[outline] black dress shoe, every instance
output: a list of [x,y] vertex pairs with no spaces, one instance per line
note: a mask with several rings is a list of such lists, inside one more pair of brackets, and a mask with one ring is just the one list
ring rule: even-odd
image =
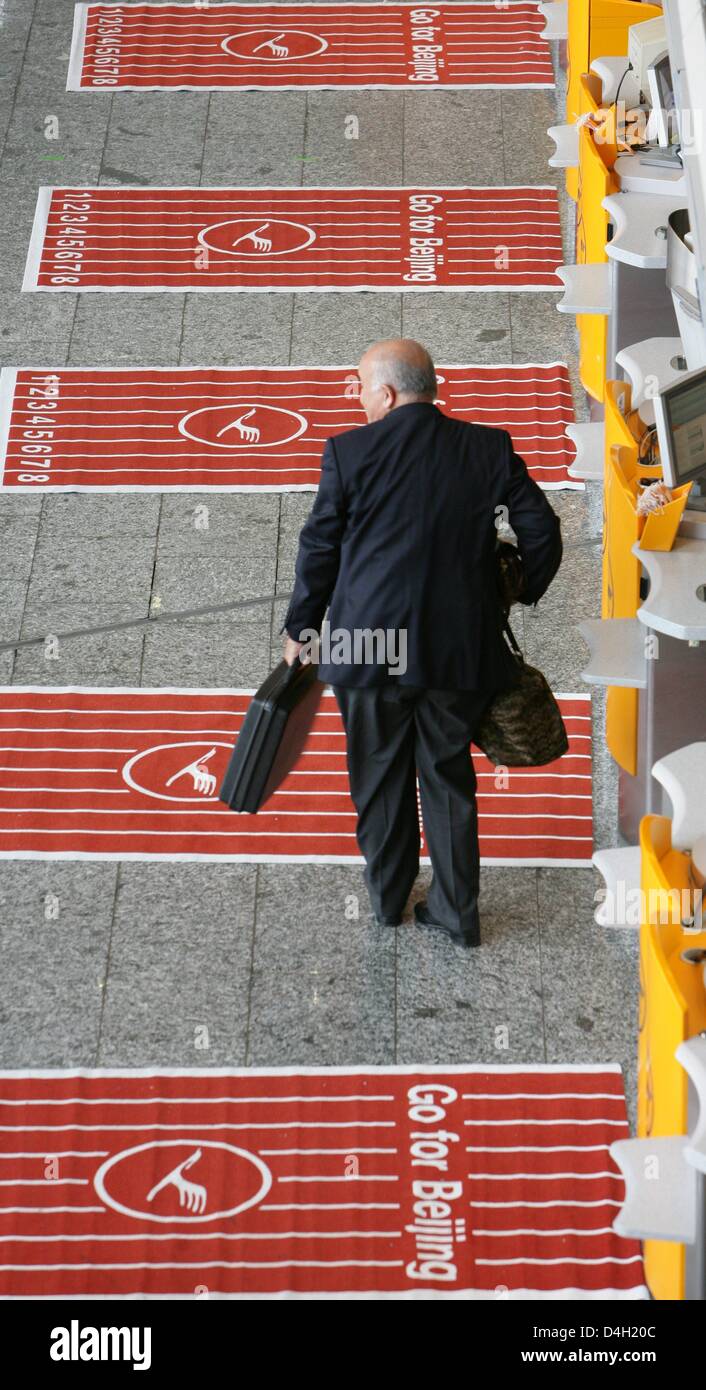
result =
[[428,911],[426,903],[417,903],[414,908],[414,914],[416,921],[419,925],[437,930],[445,934],[457,945],[467,948],[479,947],[481,943],[479,930],[475,932],[461,932],[457,929],[433,920]]

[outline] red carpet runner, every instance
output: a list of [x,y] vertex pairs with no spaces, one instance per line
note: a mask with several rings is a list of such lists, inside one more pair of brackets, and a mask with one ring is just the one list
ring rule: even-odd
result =
[[505,1287],[510,1297],[557,1299],[640,1299],[646,1296],[639,1246],[610,1229],[624,1196],[624,1183],[607,1151],[611,1141],[628,1136],[622,1079],[618,1066],[417,1067],[243,1071],[0,1073],[2,1296],[309,1294],[494,1297]]
[[[359,862],[345,760],[345,738],[334,696],[326,693],[298,765],[258,815],[236,815],[218,801],[217,792],[252,692],[215,690],[49,688],[17,686],[0,690],[0,858],[174,859],[189,860],[217,857],[250,862]],[[571,744],[563,758],[545,768],[511,771],[504,779],[479,752],[474,754],[479,781],[480,845],[485,863],[590,866],[592,850],[591,697],[565,694],[559,697]]]
[[167,89],[397,88],[423,90],[435,87],[550,87],[555,84],[549,44],[540,36],[544,23],[536,4],[503,0],[503,4],[294,4],[220,4],[211,6],[134,4],[128,8],[99,4],[77,6],[68,83],[68,90]]
[[23,288],[27,290],[175,291],[186,290],[264,291],[319,290],[560,290],[555,268],[563,261],[557,190],[551,186],[514,187],[246,188],[137,188],[40,189]]
[[[210,368],[95,370],[63,368],[54,372],[7,369],[0,374],[0,479],[4,487],[26,491],[202,491],[315,490],[324,439],[365,422],[358,400],[355,368],[347,367]],[[565,364],[438,367],[439,406],[446,414],[509,430],[532,475],[545,488],[584,488],[567,477],[574,450],[564,431],[574,418],[570,382]]]

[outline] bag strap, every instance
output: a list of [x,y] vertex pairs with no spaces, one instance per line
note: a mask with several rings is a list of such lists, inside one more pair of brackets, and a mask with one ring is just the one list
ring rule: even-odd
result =
[[513,653],[520,662],[524,662],[524,656],[516,640],[511,628],[507,617],[503,618],[503,629]]

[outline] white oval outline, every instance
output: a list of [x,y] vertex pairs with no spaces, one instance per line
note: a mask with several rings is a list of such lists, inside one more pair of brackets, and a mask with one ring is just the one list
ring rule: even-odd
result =
[[122,768],[122,777],[131,788],[154,799],[193,804],[208,804],[219,800],[218,794],[208,797],[180,797],[157,793],[147,789],[132,779],[131,770],[138,761],[153,752],[182,747],[199,747],[206,748],[219,747],[226,748],[231,754],[235,745],[214,740],[208,741],[195,740],[185,742],[181,741],[162,745],[156,745],[135,754]]
[[[242,1213],[260,1202],[270,1190],[273,1180],[271,1171],[259,1156],[221,1141],[206,1141],[196,1137],[163,1141],[152,1141],[121,1151],[107,1159],[100,1167],[94,1176],[93,1182],[96,1193],[107,1207],[129,1217],[164,1224],[173,1224],[176,1220],[192,1224],[224,1219]],[[159,1216],[131,1209],[111,1198],[106,1189],[104,1179],[109,1170],[122,1159],[152,1148],[180,1147],[192,1143],[201,1148],[212,1148],[224,1150],[248,1161],[258,1170],[262,1178],[261,1186],[254,1196],[239,1206],[205,1216]]]
[[204,248],[219,254],[231,255],[236,257],[254,258],[264,260],[268,257],[295,254],[308,248],[316,239],[316,232],[302,223],[288,219],[270,216],[267,220],[270,224],[283,225],[300,228],[308,233],[308,240],[301,245],[279,251],[273,251],[264,253],[236,251],[229,251],[223,248],[213,246],[203,239],[206,233],[212,230],[216,230],[220,227],[248,220],[257,220],[260,214],[239,214],[234,217],[225,219],[217,224],[212,224],[198,233],[197,239]]
[[228,450],[245,450],[275,448],[299,438],[307,429],[309,422],[301,413],[264,402],[245,401],[241,403],[232,402],[233,409],[246,408],[259,408],[268,409],[292,417],[301,422],[301,427],[294,433],[281,440],[259,443],[227,444],[201,438],[190,435],[184,425],[196,415],[210,411],[228,407],[231,403],[227,402],[215,406],[201,407],[186,414],[178,424],[178,429],[182,436],[193,441]]
[[316,52],[298,54],[294,57],[279,58],[275,57],[267,58],[259,58],[252,54],[240,54],[232,52],[227,46],[230,41],[243,39],[258,34],[272,34],[278,31],[268,28],[260,28],[245,33],[231,35],[222,40],[220,46],[224,52],[243,61],[254,61],[264,63],[282,63],[302,61],[321,56],[329,47],[329,42],[321,36],[310,31],[304,31],[288,28],[284,28],[281,32],[301,35],[315,39],[323,46]]

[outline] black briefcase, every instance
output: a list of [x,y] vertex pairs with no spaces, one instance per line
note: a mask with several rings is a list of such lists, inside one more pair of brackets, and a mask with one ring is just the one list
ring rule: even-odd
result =
[[317,679],[318,666],[311,664],[303,664],[298,660],[291,666],[282,660],[252,698],[219,792],[219,798],[235,811],[253,813],[259,810],[282,782],[297,760],[310,730],[325,685]]

